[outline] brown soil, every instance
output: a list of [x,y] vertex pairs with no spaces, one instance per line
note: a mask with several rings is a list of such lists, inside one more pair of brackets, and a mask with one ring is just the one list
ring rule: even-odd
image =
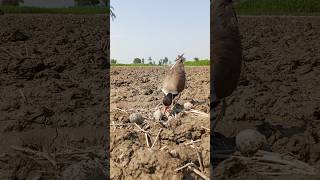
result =
[[[185,169],[175,173],[175,169],[192,162],[200,167],[197,154],[198,151],[203,160],[203,174],[209,176],[209,167],[210,151],[209,147],[210,133],[206,128],[209,128],[209,117],[195,117],[190,113],[180,113],[176,119],[172,120],[171,126],[167,128],[163,126],[157,121],[152,118],[156,108],[161,106],[164,95],[161,90],[164,77],[165,69],[161,67],[157,68],[139,67],[113,67],[111,70],[111,96],[110,100],[111,106],[110,128],[111,138],[110,146],[111,160],[111,179],[199,179],[196,175],[189,170]],[[210,93],[209,88],[209,67],[196,67],[192,68],[186,67],[187,82],[186,89],[184,90],[178,103],[182,105],[186,102],[193,100],[199,102],[192,108],[209,114],[209,97]],[[155,146],[150,150],[146,143],[145,136],[136,126],[129,124],[129,115],[134,112],[140,112],[145,118],[145,123],[141,127],[150,132],[153,143],[160,129],[163,129]],[[193,145],[185,145],[192,141],[201,140]]]
[[[242,76],[238,88],[227,100],[228,107],[223,121],[218,124],[216,131],[230,139],[234,138],[239,131],[248,128],[254,128],[258,130],[266,136],[270,147],[272,151],[282,153],[290,153],[296,158],[319,168],[320,162],[320,93],[320,17],[239,17],[239,24],[242,37],[242,42],[246,68],[243,69]],[[243,167],[232,172],[224,170],[233,165],[226,163],[221,163],[215,171],[216,179],[297,179],[309,179],[317,177],[308,177],[301,175],[273,177],[258,177],[255,173]]]
[[[0,179],[60,179],[65,174],[72,171],[71,165],[84,161],[97,160],[101,162],[103,157],[103,137],[105,130],[104,121],[107,117],[106,81],[107,69],[106,56],[101,41],[107,39],[107,17],[100,15],[85,16],[81,15],[35,15],[26,14],[22,15],[6,15],[0,16],[0,57],[1,61],[0,68],[0,95]],[[23,153],[21,148],[37,152]],[[81,179],[77,173],[73,178]],[[20,150],[15,150],[13,146],[17,146]],[[53,159],[51,164],[48,159]],[[68,179],[72,179],[69,173]]]

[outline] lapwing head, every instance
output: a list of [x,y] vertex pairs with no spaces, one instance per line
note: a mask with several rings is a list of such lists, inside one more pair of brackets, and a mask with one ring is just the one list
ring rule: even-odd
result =
[[180,54],[182,55],[178,55],[178,56],[175,61],[177,62],[175,63],[183,63],[185,60],[186,59],[182,56],[185,54]]
[[171,105],[172,104],[173,94],[172,93],[168,93],[163,99],[163,104],[167,107]]

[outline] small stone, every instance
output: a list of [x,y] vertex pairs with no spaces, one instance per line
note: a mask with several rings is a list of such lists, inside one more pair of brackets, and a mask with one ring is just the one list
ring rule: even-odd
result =
[[161,109],[160,111],[159,109],[155,111],[153,115],[154,119],[157,121],[161,120],[163,116],[162,111],[161,113]]
[[184,109],[186,110],[190,110],[193,106],[194,105],[190,102],[186,102],[185,104],[184,102]]
[[131,123],[133,123],[142,124],[144,120],[144,119],[141,114],[137,113],[134,113],[130,115],[129,118]]
[[180,155],[179,154],[175,148],[173,151],[172,149],[169,153],[172,157],[176,158]]
[[237,148],[241,153],[242,154],[246,156],[251,155],[252,155],[255,153],[265,145],[267,144],[266,137],[257,131],[252,129],[247,129],[242,131],[236,136],[236,144]]

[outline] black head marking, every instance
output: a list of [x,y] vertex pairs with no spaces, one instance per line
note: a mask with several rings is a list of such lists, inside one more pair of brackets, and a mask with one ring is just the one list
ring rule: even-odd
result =
[[185,61],[185,58],[182,56],[185,54],[181,54],[180,56],[179,54],[175,61],[178,61],[176,62],[181,63]]
[[166,106],[170,106],[172,103],[173,95],[170,93],[168,93],[163,99],[163,104]]

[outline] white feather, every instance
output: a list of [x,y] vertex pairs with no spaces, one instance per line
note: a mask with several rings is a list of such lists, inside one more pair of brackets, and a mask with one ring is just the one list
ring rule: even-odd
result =
[[174,95],[175,95],[179,93],[176,91],[169,91],[166,89],[162,89],[162,91],[166,96],[169,92],[170,93]]
[[177,61],[176,60],[175,64],[172,65],[170,69],[170,70],[179,62]]

